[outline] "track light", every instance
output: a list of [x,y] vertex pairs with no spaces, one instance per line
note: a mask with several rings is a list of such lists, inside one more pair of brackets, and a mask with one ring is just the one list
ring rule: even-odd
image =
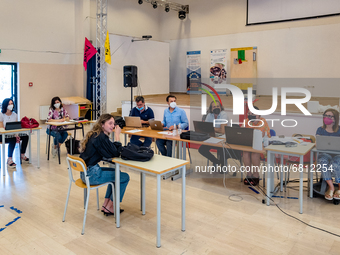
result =
[[140,4],[143,4],[143,0],[138,0],[139,5]]
[[154,1],[151,3],[154,9],[158,8],[157,7],[157,3],[158,2]]
[[165,7],[165,11],[168,12],[170,11],[170,6],[167,4]]
[[184,20],[186,17],[186,11],[182,10],[178,12],[178,16],[180,20]]

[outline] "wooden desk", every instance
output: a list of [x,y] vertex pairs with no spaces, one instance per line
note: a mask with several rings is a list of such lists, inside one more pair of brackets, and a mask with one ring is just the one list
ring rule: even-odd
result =
[[[56,122],[46,122],[47,125],[49,125],[48,145],[48,155],[47,160],[49,160],[50,150],[50,136],[52,129],[51,130],[52,126],[53,126],[57,127],[56,131],[58,132],[65,131],[74,130],[74,138],[72,139],[76,139],[76,130],[78,129],[82,129],[82,133],[84,138],[84,128],[83,124],[85,124],[89,122],[88,120],[81,120],[79,121],[74,121]],[[74,127],[72,128],[68,128],[60,129],[60,127],[65,126],[67,125],[74,125]],[[60,160],[60,149],[58,145],[58,156],[59,164],[61,163]],[[80,126],[82,127],[77,127],[78,124],[82,125]],[[70,154],[72,155],[72,151]]]
[[[116,163],[115,174],[115,180],[121,180],[120,179],[120,166],[125,166],[133,170],[141,172],[142,176],[141,184],[142,210],[142,214],[145,215],[145,174],[153,175],[157,177],[157,237],[156,246],[159,248],[161,245],[161,239],[160,235],[161,227],[161,176],[174,171],[178,169],[182,169],[182,209],[181,230],[185,232],[185,190],[186,180],[185,176],[186,172],[186,165],[190,163],[184,160],[176,159],[159,155],[154,155],[150,161],[146,162],[134,161],[128,160],[124,160],[120,158],[114,158],[112,161]],[[115,181],[115,198],[116,206],[115,210],[116,220],[116,227],[119,228],[120,226],[120,181]]]
[[[158,139],[172,140],[184,143],[191,143],[204,145],[223,148],[223,147],[222,141],[221,143],[207,143],[203,141],[198,141],[182,139],[181,140],[180,135],[173,136],[172,134],[164,135],[166,134],[160,134],[158,133],[163,131],[156,130],[152,130],[150,127],[146,128],[136,128],[124,127],[121,133],[147,137]],[[238,150],[250,152],[263,153],[266,151],[264,150],[256,150],[249,146],[245,146],[239,145],[228,144],[223,146],[225,147],[235,150]],[[143,130],[143,131],[132,133],[128,131],[135,130],[136,129]],[[125,137],[125,144],[126,142],[126,135]],[[170,130],[169,133],[171,133]]]
[[5,165],[6,167],[5,158],[5,136],[8,135],[18,133],[27,133],[29,137],[29,161],[30,165],[32,162],[31,143],[31,132],[36,131],[37,133],[37,152],[38,168],[40,168],[40,129],[43,129],[40,127],[36,127],[38,128],[26,129],[26,128],[14,130],[6,130],[2,128],[0,129],[0,133],[2,136],[2,143],[1,162],[1,168],[3,172],[3,176],[5,176]]
[[[270,202],[268,197],[272,197],[274,190],[274,171],[270,171],[271,167],[275,166],[275,153],[281,154],[281,160],[284,155],[291,156],[296,156],[300,159],[299,164],[302,168],[298,170],[300,175],[299,178],[299,197],[300,209],[299,211],[301,215],[303,213],[303,156],[307,154],[315,145],[315,143],[307,143],[304,145],[299,144],[297,147],[285,147],[285,145],[270,145],[264,149],[267,151],[267,167],[268,171],[267,178],[267,206],[269,206]],[[282,160],[281,163],[282,165]]]

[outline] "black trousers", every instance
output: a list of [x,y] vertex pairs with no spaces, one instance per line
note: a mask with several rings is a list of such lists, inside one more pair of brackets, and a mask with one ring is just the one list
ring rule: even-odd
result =
[[[205,145],[201,145],[198,151],[199,151],[200,154],[205,157],[214,164],[221,164],[223,165],[227,163],[227,159],[229,158],[233,158],[239,160],[241,159],[241,152],[237,150],[228,149],[228,153],[227,151],[227,147],[225,150],[225,154],[223,157],[223,148],[219,147],[209,146]],[[211,149],[215,149],[217,152],[217,157],[210,152]],[[230,156],[229,154],[230,152]],[[224,161],[225,159],[225,163]]]

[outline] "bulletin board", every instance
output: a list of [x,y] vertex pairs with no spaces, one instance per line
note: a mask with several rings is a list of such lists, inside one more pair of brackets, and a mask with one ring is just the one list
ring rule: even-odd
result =
[[238,87],[245,93],[246,93],[248,87],[253,87],[253,93],[256,94],[256,89],[257,67],[257,47],[244,47],[242,48],[231,48],[230,59],[230,74],[231,84],[232,84]]

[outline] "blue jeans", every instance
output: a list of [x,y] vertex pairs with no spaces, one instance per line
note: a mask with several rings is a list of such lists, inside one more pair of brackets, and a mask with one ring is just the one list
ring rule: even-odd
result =
[[132,135],[130,141],[131,143],[139,146],[150,147],[150,146],[152,142],[152,138],[150,137],[144,137],[145,139],[143,144],[143,142],[139,140],[141,136]]
[[[111,168],[101,167],[97,164],[94,166],[88,167],[87,172],[87,173],[89,177],[90,185],[97,185],[102,184],[106,182],[110,182],[115,183],[115,168]],[[122,202],[123,197],[125,193],[126,188],[130,179],[129,175],[125,172],[121,172],[120,175],[120,202]],[[108,185],[106,193],[105,198],[110,198],[112,202],[113,200],[113,194],[111,185]],[[83,182],[86,183],[85,178],[85,176],[83,172],[81,172],[80,175]]]
[[[14,150],[16,145],[16,137],[13,137],[9,138],[5,138],[5,143],[8,143],[8,157],[12,157],[13,155]],[[21,136],[20,135],[21,143],[21,154],[25,154],[29,139],[29,136],[25,135]],[[0,142],[2,142],[2,136],[0,136]]]
[[[321,165],[322,177],[323,175],[324,180],[332,180],[332,172],[336,173],[335,174],[335,183],[340,183],[340,155],[336,155],[333,157],[329,154],[324,153],[320,153],[318,158],[317,163]],[[330,169],[330,166],[332,166],[332,169]],[[324,167],[325,165],[325,169]]]
[[49,127],[46,131],[47,134],[53,136],[54,138],[54,145],[58,145],[59,142],[60,144],[64,143],[67,137],[68,137],[68,133],[66,131],[62,131],[56,132],[58,131],[53,131],[53,129],[50,133]]
[[165,156],[171,157],[172,155],[172,141],[170,140],[157,139],[156,142],[156,144],[162,155]]

